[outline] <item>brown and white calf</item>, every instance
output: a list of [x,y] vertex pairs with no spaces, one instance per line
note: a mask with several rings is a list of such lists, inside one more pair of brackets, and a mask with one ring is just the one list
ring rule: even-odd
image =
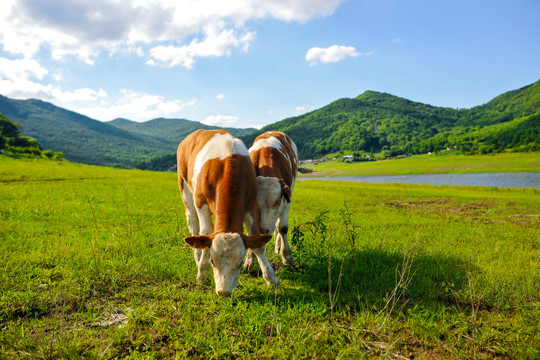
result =
[[[247,249],[251,249],[257,257],[267,284],[279,284],[274,272],[265,255],[264,245],[271,239],[271,235],[252,235],[253,219],[248,213],[256,206],[257,184],[254,168],[247,149],[241,140],[234,137],[224,130],[199,130],[186,137],[180,144],[177,151],[178,180],[181,194],[186,210],[186,215],[189,231],[193,235],[184,239],[194,250],[194,256],[198,269],[197,281],[202,282],[208,275],[211,267],[213,271],[217,295],[229,296],[236,287]],[[247,221],[246,226],[249,237],[243,234],[243,221]],[[211,222],[213,214],[215,219],[215,225]]]
[[[259,190],[257,196],[257,200],[260,210],[260,227],[262,233],[268,233],[274,229],[275,247],[275,252],[281,254],[283,264],[292,266],[292,253],[287,239],[288,227],[288,217],[298,169],[298,153],[297,148],[293,141],[284,132],[266,132],[256,138],[249,152],[255,168]],[[248,256],[246,267],[250,267],[253,261],[252,256]]]

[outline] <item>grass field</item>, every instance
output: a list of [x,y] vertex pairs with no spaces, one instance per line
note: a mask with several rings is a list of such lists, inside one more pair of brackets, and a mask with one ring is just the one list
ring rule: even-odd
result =
[[302,181],[296,184],[290,222],[290,238],[296,263],[295,268],[282,267],[273,251],[273,240],[266,250],[282,284],[278,289],[268,288],[257,271],[242,274],[234,298],[216,297],[212,284],[197,285],[192,251],[182,240],[188,234],[175,174],[113,169],[41,160],[16,160],[0,156],[0,358],[140,358],[255,359],[334,358],[451,359],[474,358],[538,359],[540,355],[540,190]]
[[306,165],[317,171],[305,176],[360,176],[383,175],[406,175],[427,174],[460,173],[527,172],[540,172],[540,152],[506,153],[487,155],[461,155],[453,151],[446,151],[439,154],[419,155],[400,159],[377,161],[348,163],[341,161],[327,161],[314,166]]

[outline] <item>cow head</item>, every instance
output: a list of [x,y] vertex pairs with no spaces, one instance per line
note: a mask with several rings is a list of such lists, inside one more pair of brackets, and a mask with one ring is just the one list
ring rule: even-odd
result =
[[230,296],[236,287],[245,256],[246,248],[258,248],[263,246],[271,239],[271,235],[264,235],[248,236],[236,233],[217,233],[219,234],[192,236],[185,238],[186,243],[192,247],[198,249],[210,248],[210,258],[214,275],[216,289],[216,293],[221,296]]
[[274,177],[257,176],[258,187],[257,200],[260,210],[260,228],[270,232],[274,229],[276,222],[286,202],[291,203],[291,188],[281,179]]

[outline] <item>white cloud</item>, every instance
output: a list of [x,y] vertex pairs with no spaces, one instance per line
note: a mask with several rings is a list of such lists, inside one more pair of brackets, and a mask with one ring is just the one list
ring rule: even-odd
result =
[[297,106],[295,109],[296,112],[305,113],[312,111],[316,108],[315,107],[311,105],[307,106]]
[[54,81],[59,82],[63,79],[63,73],[61,72],[57,72],[51,75],[54,80]]
[[86,101],[97,100],[100,98],[107,98],[107,93],[103,89],[99,89],[99,92],[89,88],[82,88],[80,89],[76,89],[72,92],[68,91],[62,91],[58,89],[53,90],[52,94],[58,101],[63,102]]
[[155,65],[162,64],[168,67],[178,66],[179,65],[188,69],[192,69],[196,61],[195,59],[201,57],[215,57],[230,56],[232,52],[232,48],[240,48],[244,51],[247,51],[251,42],[255,36],[255,32],[251,32],[241,35],[237,35],[236,31],[229,29],[224,29],[224,24],[218,25],[213,24],[204,29],[205,38],[201,41],[196,37],[189,45],[179,46],[181,47],[170,45],[166,46],[160,45],[150,49],[149,54],[151,58],[147,63],[149,65]]
[[9,79],[13,81],[22,80],[28,80],[31,78],[42,80],[44,76],[48,73],[48,70],[42,67],[37,61],[29,59],[21,59],[11,60],[4,58],[0,58],[0,79]]
[[228,115],[216,115],[214,116],[209,116],[204,119],[204,120],[200,122],[206,125],[215,126],[230,127],[239,120],[237,117]]
[[391,40],[392,43],[401,44],[402,42],[403,41],[399,38],[395,38]]
[[320,62],[321,63],[325,63],[338,62],[343,60],[349,57],[356,57],[360,55],[354,47],[348,46],[344,46],[334,45],[327,48],[314,47],[308,50],[305,57],[306,61],[310,62],[310,65],[315,65]]
[[[104,89],[81,88],[70,91],[63,90],[60,86],[40,83],[48,74],[47,70],[40,65],[37,61],[29,59],[21,59],[11,60],[4,58],[0,58],[0,94],[12,98],[22,99],[37,98],[53,102],[57,105],[67,107],[93,118],[100,120],[111,120],[118,117],[130,118],[136,121],[144,121],[153,118],[173,114],[187,107],[195,105],[195,99],[186,102],[179,100],[168,100],[160,96],[126,90],[122,90],[120,97],[110,98]],[[59,79],[62,74],[52,74],[53,78]],[[88,103],[95,104],[88,107]]]
[[[200,58],[232,56],[235,52],[247,52],[255,40],[256,32],[248,26],[258,19],[303,22],[330,15],[346,0],[241,0],[74,0],[0,0],[0,49],[19,60],[0,59],[0,93],[13,98],[40,98],[60,105],[79,106],[76,110],[97,119],[108,120],[118,117],[127,117],[138,121],[175,113],[188,106],[194,105],[196,100],[187,101],[166,99],[160,96],[126,91],[120,96],[111,95],[109,91],[88,88],[84,85],[77,89],[66,89],[59,86],[63,73],[57,69],[66,67],[47,68],[38,60],[42,57],[65,63],[72,58],[83,62],[91,66],[100,60],[102,55],[128,54],[144,58],[148,65],[159,66],[193,68]],[[208,117],[208,121],[231,124],[238,120],[233,116]]]
[[223,94],[219,94],[215,97],[219,100],[223,100],[225,99],[225,95]]
[[77,108],[76,110],[80,113],[84,114],[92,118],[104,121],[112,120],[119,117],[137,121],[146,121],[154,118],[166,116],[173,114],[185,108],[196,104],[196,98],[186,102],[179,100],[168,100],[161,96],[137,92],[125,89],[122,90],[120,99],[111,101],[115,103],[102,102],[95,106]]
[[[271,18],[283,21],[305,22],[313,18],[331,15],[344,0],[200,0],[196,1],[182,0],[82,0],[76,1],[54,0],[1,0],[0,5],[0,43],[5,51],[31,58],[41,50],[48,50],[53,58],[59,60],[71,55],[92,66],[100,52],[111,53],[126,51],[143,56],[144,49],[151,48],[149,64],[161,63],[167,66],[181,65],[188,68],[195,63],[195,58],[202,56],[228,56],[235,47],[246,51],[254,37],[254,32],[245,28],[246,21]],[[215,24],[219,24],[219,32],[210,33]],[[186,38],[197,37],[189,43],[185,43]],[[197,39],[203,33],[204,39]]]
[[[103,89],[95,90],[87,88],[76,89],[72,91],[63,91],[60,87],[49,84],[46,85],[35,81],[41,81],[48,74],[48,70],[42,67],[37,61],[30,59],[19,59],[11,60],[4,58],[0,58],[0,91],[3,95],[14,98],[23,98],[37,97],[49,100],[55,99],[62,102],[66,102],[96,100],[100,98],[107,97],[107,93]],[[53,78],[59,78],[56,74]]]

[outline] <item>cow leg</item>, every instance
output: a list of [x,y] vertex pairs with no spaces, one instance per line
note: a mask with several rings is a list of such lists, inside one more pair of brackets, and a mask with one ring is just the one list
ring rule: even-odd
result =
[[[250,270],[251,270],[256,260],[256,256],[250,248],[249,248],[247,249],[246,250],[246,256],[244,264],[244,269],[249,271]],[[253,216],[249,213],[247,213],[245,217],[244,221],[246,228],[246,232],[248,236],[254,235],[253,227],[254,221]],[[257,235],[259,234],[254,234]]]
[[199,235],[199,219],[197,213],[196,206],[195,206],[192,192],[189,189],[188,185],[184,181],[182,188],[182,198],[186,209],[185,214],[188,228],[192,236]]
[[290,246],[288,242],[288,218],[289,206],[288,203],[283,212],[276,223],[275,235],[276,243],[277,245],[279,242],[279,252],[282,258],[283,264],[288,266],[293,265],[292,252]]
[[[276,222],[276,227],[274,233],[275,246],[274,251],[277,254],[279,254],[281,249],[282,244],[281,243],[281,238],[279,235],[279,231],[277,223]],[[279,220],[278,221],[279,223]]]
[[[197,282],[202,283],[207,278],[211,271],[210,252],[210,248],[204,248],[206,249],[195,250],[195,258],[197,263],[197,251],[199,251],[199,259],[197,264],[198,268]],[[213,233],[213,225],[211,217],[211,213],[207,204],[205,204],[200,208],[196,208],[199,221],[200,235],[208,235]]]
[[263,277],[266,282],[268,286],[273,285],[278,286],[280,285],[275,273],[268,260],[265,253],[265,247],[263,246],[252,250],[256,256],[262,271]]
[[[199,220],[193,198],[193,195],[188,186],[185,180],[182,185],[181,192],[182,197],[185,208],[185,214],[187,222],[188,229],[191,235],[199,235]],[[199,267],[200,258],[202,253],[201,249],[194,249],[194,257],[197,267]]]

